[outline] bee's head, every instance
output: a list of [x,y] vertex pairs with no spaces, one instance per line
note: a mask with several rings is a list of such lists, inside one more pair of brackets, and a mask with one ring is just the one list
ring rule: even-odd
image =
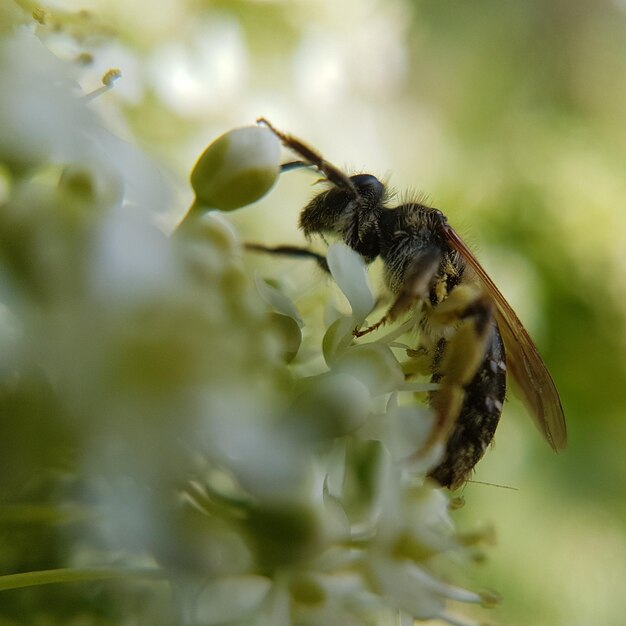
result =
[[343,239],[345,243],[365,257],[370,259],[378,255],[378,218],[384,207],[385,185],[374,176],[369,174],[357,174],[346,179],[351,185],[336,185],[314,197],[303,210],[300,216],[299,225],[308,239],[313,235],[334,235]]

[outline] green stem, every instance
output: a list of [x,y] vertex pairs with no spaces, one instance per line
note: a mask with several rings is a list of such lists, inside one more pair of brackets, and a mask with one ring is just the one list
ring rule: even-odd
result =
[[162,569],[152,568],[58,568],[60,569],[43,570],[0,576],[0,591],[41,585],[74,582],[91,582],[110,579],[141,578],[156,579],[165,579],[165,574]]
[[200,216],[210,211],[217,210],[200,203],[195,198],[194,201],[185,215],[172,232],[172,235],[182,232],[191,225],[193,226],[193,222]]

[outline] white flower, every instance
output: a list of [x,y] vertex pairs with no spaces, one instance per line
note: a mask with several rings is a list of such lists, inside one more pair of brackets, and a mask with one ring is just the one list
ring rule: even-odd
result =
[[85,141],[82,131],[93,123],[94,117],[77,98],[77,85],[68,71],[68,66],[60,61],[29,31],[21,29],[13,37],[0,39],[0,160],[19,168],[35,166],[50,159],[61,160],[78,160],[84,155]]
[[368,281],[367,270],[365,263],[360,255],[343,243],[335,243],[328,248],[327,260],[330,271],[335,281],[350,303],[356,326],[362,324],[366,317],[372,310],[375,304],[375,299]]

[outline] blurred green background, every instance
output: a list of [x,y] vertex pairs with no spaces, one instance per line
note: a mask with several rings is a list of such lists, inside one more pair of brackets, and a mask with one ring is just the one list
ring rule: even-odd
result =
[[[124,75],[113,90],[94,103],[120,133],[137,141],[169,170],[178,192],[175,209],[163,218],[165,226],[176,224],[192,200],[186,177],[206,144],[228,128],[252,123],[260,115],[317,147],[331,161],[354,171],[368,171],[386,179],[401,199],[425,193],[469,242],[530,330],[560,390],[569,429],[569,448],[554,456],[514,398],[508,404],[492,450],[477,469],[476,479],[517,489],[471,484],[464,489],[466,507],[455,515],[460,525],[494,524],[497,540],[486,562],[470,574],[469,585],[497,589],[504,602],[488,615],[493,623],[524,625],[623,624],[623,587],[626,576],[626,180],[626,2],[622,0],[473,0],[284,0],[163,0],[159,2],[111,0],[51,2],[46,43],[62,57],[88,50],[94,59],[83,76],[83,90],[94,90],[103,71],[118,66]],[[255,206],[228,217],[247,239],[270,244],[303,242],[296,228],[298,211],[312,194],[310,175],[298,171],[283,178],[274,192]],[[55,18],[87,8],[90,34],[80,46],[52,28]]]

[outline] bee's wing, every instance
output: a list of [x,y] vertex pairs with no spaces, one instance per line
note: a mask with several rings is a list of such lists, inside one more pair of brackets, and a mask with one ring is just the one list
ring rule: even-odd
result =
[[567,437],[565,420],[558,392],[553,380],[527,331],[507,301],[458,234],[447,225],[444,229],[444,235],[449,245],[461,255],[476,274],[495,303],[498,326],[505,345],[507,369],[516,384],[516,390],[526,406],[538,427],[554,450],[565,449]]

